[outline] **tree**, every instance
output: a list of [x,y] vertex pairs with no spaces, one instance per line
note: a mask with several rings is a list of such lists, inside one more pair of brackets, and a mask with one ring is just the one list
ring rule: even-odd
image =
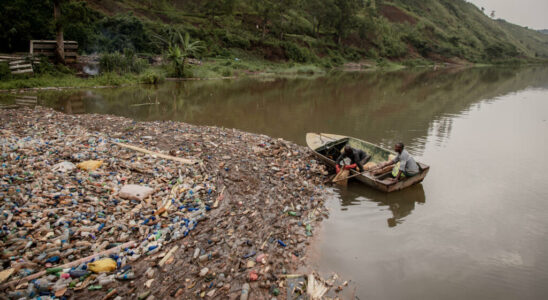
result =
[[53,8],[51,1],[12,0],[9,1],[0,1],[0,52],[7,53],[16,51],[21,52],[28,51],[29,44],[29,40],[34,39],[54,39],[54,24],[51,12]]
[[61,19],[61,3],[65,0],[53,0],[54,8],[54,15],[56,35],[56,42],[57,44],[55,52],[55,58],[58,63],[65,64],[64,40],[63,31],[63,23]]
[[211,18],[212,20],[217,16],[225,14],[223,15],[231,15],[233,12],[235,4],[235,0],[209,0],[204,3],[202,10],[204,10],[205,14]]
[[358,0],[334,0],[335,8],[337,8],[333,11],[334,15],[333,22],[333,26],[336,32],[336,38],[339,45],[342,43],[342,39],[345,38],[350,31],[354,26],[356,22],[356,15],[358,10],[363,3],[362,1]]
[[180,32],[168,43],[167,57],[174,65],[177,77],[183,77],[186,60],[189,56],[196,56],[200,53],[205,49],[201,41],[191,41],[189,33],[185,33],[183,37]]
[[329,24],[330,14],[334,9],[334,4],[332,0],[310,0],[306,2],[305,8],[311,17],[312,18],[311,22],[313,26],[313,35],[317,37],[322,26]]
[[253,0],[252,3],[254,9],[258,14],[261,20],[262,36],[262,38],[265,38],[267,30],[267,26],[273,16],[275,12],[275,3],[274,1],[266,0]]

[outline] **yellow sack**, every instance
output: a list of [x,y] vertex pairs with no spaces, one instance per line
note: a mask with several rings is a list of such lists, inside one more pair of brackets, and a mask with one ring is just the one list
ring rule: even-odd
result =
[[117,265],[116,261],[110,258],[105,258],[100,260],[90,263],[87,264],[88,270],[89,270],[96,273],[101,273],[110,272],[116,270],[117,266]]
[[89,171],[93,171],[100,167],[103,163],[103,161],[95,160],[88,160],[90,161],[85,161],[81,163],[77,164],[77,167],[84,170]]
[[[400,162],[396,163],[392,171],[392,176],[395,177],[396,177],[399,172]],[[402,176],[405,177],[405,176],[402,172]]]

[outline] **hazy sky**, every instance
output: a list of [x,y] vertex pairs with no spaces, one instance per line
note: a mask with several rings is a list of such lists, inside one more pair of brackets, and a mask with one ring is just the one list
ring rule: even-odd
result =
[[473,3],[480,8],[484,6],[486,14],[490,14],[492,10],[495,10],[496,18],[501,18],[513,23],[523,26],[527,26],[534,29],[548,29],[548,0],[467,0],[472,3]]

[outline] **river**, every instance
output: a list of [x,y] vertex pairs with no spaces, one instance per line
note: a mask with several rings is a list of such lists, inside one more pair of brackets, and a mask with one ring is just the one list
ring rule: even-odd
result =
[[485,68],[344,73],[333,73],[319,77],[249,78],[234,80],[170,82],[155,87],[149,86],[38,93],[40,103],[70,113],[110,113],[141,120],[174,120],[197,124],[221,126],[274,136],[304,144],[306,132],[326,132],[352,136],[391,148],[395,142],[402,141],[416,159],[431,166],[430,172],[422,184],[391,194],[383,194],[354,183],[339,191],[327,204],[332,213],[316,233],[318,239],[311,264],[323,274],[335,272],[352,283],[342,296],[347,298],[354,293],[357,299],[547,299],[548,294],[548,184],[545,179],[548,156],[542,153],[548,148],[548,67],[529,67],[525,68]]

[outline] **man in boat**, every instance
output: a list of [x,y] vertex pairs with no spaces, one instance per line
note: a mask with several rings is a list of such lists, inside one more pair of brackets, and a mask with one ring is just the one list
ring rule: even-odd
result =
[[396,164],[398,162],[400,162],[399,170],[395,176],[395,180],[398,181],[402,179],[402,173],[406,177],[412,177],[416,175],[420,172],[420,168],[414,159],[404,148],[404,144],[400,142],[400,143],[395,144],[394,150],[399,154],[392,160],[381,164],[380,168]]
[[363,150],[351,148],[348,144],[344,148],[344,152],[340,155],[336,162],[336,173],[338,174],[341,170],[340,163],[346,158],[350,158],[350,164],[345,164],[344,169],[346,170],[358,168],[359,171],[362,172],[364,171],[364,166],[371,157],[371,156],[367,155]]

